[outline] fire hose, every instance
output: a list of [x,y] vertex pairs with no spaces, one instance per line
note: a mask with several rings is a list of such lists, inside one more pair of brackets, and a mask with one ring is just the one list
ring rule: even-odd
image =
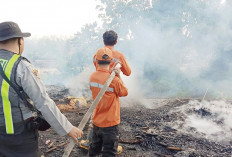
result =
[[[83,128],[84,128],[86,124],[89,120],[94,110],[100,101],[106,91],[114,78],[116,74],[113,70],[112,72],[108,79],[104,85],[101,89],[97,96],[90,107],[89,108],[88,110],[81,121],[78,127],[78,129],[83,130]],[[72,150],[75,145],[75,141],[72,139],[70,139],[70,141],[67,146],[64,150],[64,153],[62,157],[68,157],[70,154]],[[115,67],[115,69],[120,69],[121,65],[119,64],[118,63]]]

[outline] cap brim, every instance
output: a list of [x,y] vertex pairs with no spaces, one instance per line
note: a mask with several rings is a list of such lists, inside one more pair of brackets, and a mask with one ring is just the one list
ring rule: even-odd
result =
[[14,38],[21,37],[30,37],[31,35],[31,33],[19,33],[21,34],[16,34],[4,37],[1,38],[0,36],[0,41],[2,41]]
[[22,33],[22,37],[30,37],[31,35],[31,33]]

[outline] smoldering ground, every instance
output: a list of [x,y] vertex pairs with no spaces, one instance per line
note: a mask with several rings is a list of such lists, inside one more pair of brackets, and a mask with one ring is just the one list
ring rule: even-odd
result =
[[[55,45],[43,51],[46,57],[38,56],[42,59],[49,60],[49,57],[58,61],[56,65],[52,65],[59,71],[59,75],[54,74],[50,77],[42,78],[45,83],[50,83],[67,85],[71,90],[73,95],[79,96],[83,95],[82,91],[88,90],[88,75],[95,70],[92,61],[92,57],[98,48],[103,46],[102,35],[106,29],[113,29],[118,33],[119,39],[115,48],[123,52],[132,68],[132,76],[123,78],[129,90],[129,94],[122,105],[128,106],[140,104],[150,108],[155,108],[154,106],[159,104],[148,101],[148,98],[202,98],[207,90],[206,99],[218,99],[229,100],[232,96],[232,90],[231,86],[232,78],[232,66],[231,62],[232,42],[232,2],[227,0],[216,1],[212,0],[170,1],[154,1],[156,0],[147,1],[133,0],[128,2],[118,1],[104,2],[107,3],[113,3],[113,5],[105,6],[107,16],[101,16],[105,18],[109,16],[113,22],[108,24],[103,22],[104,24],[101,28],[95,24],[86,26],[72,39],[62,42],[63,48],[57,49],[56,42],[60,47],[61,43],[54,41]],[[218,101],[202,102],[193,101],[178,110],[185,115],[185,120],[174,124],[170,124],[177,128],[183,126],[183,130],[179,129],[180,131],[200,133],[203,136],[215,141],[223,142],[227,143],[231,141],[231,125],[229,124],[231,105],[230,103]],[[37,48],[31,42],[32,46],[24,54],[30,53],[29,57],[36,61],[35,52],[41,52],[41,47]],[[138,7],[143,4],[147,7],[142,8]],[[91,67],[87,71],[85,67]],[[205,112],[205,116],[199,115]]]

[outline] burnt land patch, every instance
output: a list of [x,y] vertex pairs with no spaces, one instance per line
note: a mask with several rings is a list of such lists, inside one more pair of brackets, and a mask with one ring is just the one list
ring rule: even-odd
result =
[[[231,144],[222,144],[208,139],[201,136],[192,135],[191,132],[196,132],[195,128],[190,128],[189,133],[180,131],[174,128],[172,124],[175,124],[176,121],[185,121],[185,116],[180,112],[176,111],[176,109],[186,105],[189,100],[187,99],[180,100],[172,99],[167,99],[163,105],[153,109],[146,108],[141,105],[137,105],[132,107],[121,107],[121,123],[119,126],[119,130],[120,136],[119,143],[123,148],[123,153],[118,156],[125,157],[154,157],[158,156],[165,157],[195,157],[204,156],[231,157],[232,151]],[[70,140],[66,137],[59,137],[51,128],[47,131],[40,133],[39,145],[42,152],[46,157],[58,157],[62,156],[65,145]],[[62,111],[73,124],[77,126],[89,107],[81,106],[76,109],[71,111]],[[73,150],[70,156],[72,157],[79,156],[87,156],[87,151],[84,150],[76,145]],[[210,113],[204,109],[194,110],[191,112],[203,113],[204,116],[210,116]],[[44,143],[48,140],[53,143],[50,148]],[[87,127],[84,128],[85,137],[87,133]]]

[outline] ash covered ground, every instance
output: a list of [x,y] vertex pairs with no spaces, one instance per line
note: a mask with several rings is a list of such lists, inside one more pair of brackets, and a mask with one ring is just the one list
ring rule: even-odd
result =
[[[232,106],[231,102],[221,101],[207,101],[184,99],[150,99],[143,102],[147,104],[133,102],[133,104],[127,101],[121,101],[121,123],[119,127],[120,137],[119,143],[123,148],[123,153],[118,156],[125,157],[176,157],[197,157],[201,156],[230,157],[232,156],[232,127],[231,118]],[[67,98],[69,95],[68,89],[53,86],[49,86],[48,89],[49,94],[58,105],[62,104],[61,110],[73,124],[77,126],[88,109],[88,107],[79,103],[78,107],[76,107],[76,99],[71,97]],[[40,149],[45,157],[58,157],[62,156],[65,145],[69,141],[67,137],[59,137],[51,128],[48,131],[40,132],[40,137],[39,141]],[[84,150],[76,145],[73,150],[70,156],[72,157],[81,156],[87,156],[87,151]],[[87,132],[87,126],[84,131],[86,137]],[[44,144],[47,140],[51,140],[48,144]],[[65,106],[69,106],[71,105],[66,111]],[[87,103],[91,103],[91,101],[87,101]]]

